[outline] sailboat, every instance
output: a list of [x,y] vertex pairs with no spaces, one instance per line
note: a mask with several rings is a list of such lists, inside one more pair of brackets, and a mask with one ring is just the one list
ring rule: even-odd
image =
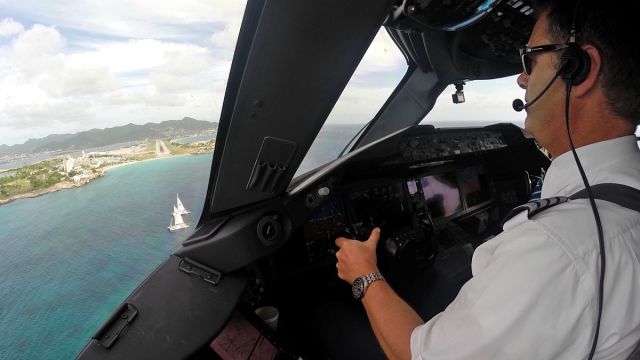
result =
[[189,224],[185,223],[178,208],[174,205],[173,210],[171,222],[168,228],[170,232],[171,231],[175,231],[189,227]]
[[186,209],[180,200],[178,194],[176,194],[176,199],[177,199],[176,203],[177,209],[181,215],[188,214],[192,213]]

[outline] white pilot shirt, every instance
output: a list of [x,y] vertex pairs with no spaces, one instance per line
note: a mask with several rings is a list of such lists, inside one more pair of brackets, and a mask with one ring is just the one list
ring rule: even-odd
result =
[[[588,199],[578,199],[548,209],[528,220],[524,211],[505,224],[503,232],[476,249],[472,262],[473,278],[464,285],[456,298],[445,310],[414,330],[411,336],[411,351],[413,359],[587,359],[592,343],[598,310],[599,252],[596,226]],[[606,201],[596,200],[603,226],[606,252],[606,269],[602,321],[595,359],[626,359],[640,338],[640,214]],[[640,188],[640,153],[635,136],[626,136],[581,147],[577,151],[591,185],[608,182]],[[571,195],[585,188],[570,151],[554,159],[547,172],[542,190],[542,198]]]

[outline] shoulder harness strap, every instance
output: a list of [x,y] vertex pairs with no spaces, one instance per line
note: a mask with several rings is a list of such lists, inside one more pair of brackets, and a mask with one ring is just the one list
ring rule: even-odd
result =
[[[611,183],[604,183],[591,186],[592,193],[596,199],[607,201],[635,211],[640,212],[640,190],[626,185]],[[568,197],[555,197],[537,200],[526,203],[515,208],[510,211],[502,222],[502,227],[509,220],[521,212],[526,210],[529,219],[542,211],[571,200],[588,198],[588,192],[584,189]]]
[[509,212],[505,217],[502,223],[502,227],[508,221],[523,211],[527,211],[527,216],[529,219],[535,215],[545,210],[560,204],[568,201],[570,199],[567,197],[550,197],[552,198],[538,199],[540,200],[531,201],[522,205],[516,207]]
[[[605,183],[601,184],[598,184],[591,187],[594,198],[611,202],[623,207],[640,212],[640,190],[626,185],[611,183]],[[569,199],[579,199],[588,198],[588,192],[584,189],[570,196]]]

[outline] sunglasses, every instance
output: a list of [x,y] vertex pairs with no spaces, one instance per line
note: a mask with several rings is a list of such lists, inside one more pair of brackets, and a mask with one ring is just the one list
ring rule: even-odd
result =
[[523,70],[526,75],[530,75],[532,71],[532,61],[531,57],[534,55],[552,51],[556,51],[564,49],[568,47],[568,44],[550,44],[544,45],[530,47],[527,44],[519,49]]

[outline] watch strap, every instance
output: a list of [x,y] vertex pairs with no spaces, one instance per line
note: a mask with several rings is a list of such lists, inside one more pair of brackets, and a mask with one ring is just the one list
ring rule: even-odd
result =
[[379,272],[372,272],[361,276],[364,282],[364,288],[362,294],[360,297],[361,300],[364,297],[367,290],[370,285],[375,282],[379,280],[385,280],[384,276]]

